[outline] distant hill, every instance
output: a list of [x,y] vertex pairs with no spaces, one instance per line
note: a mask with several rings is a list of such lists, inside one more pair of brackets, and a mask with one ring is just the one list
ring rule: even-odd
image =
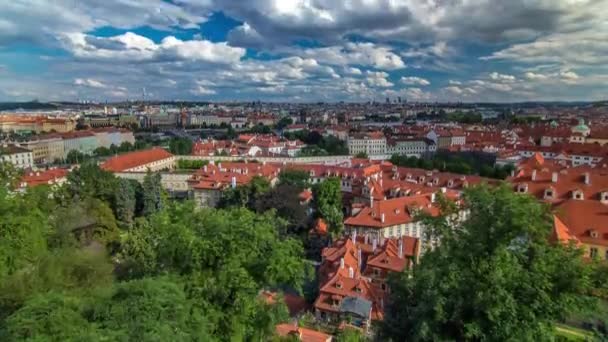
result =
[[13,110],[21,109],[26,110],[54,110],[59,108],[57,105],[49,103],[45,103],[33,101],[31,102],[0,102],[0,111]]

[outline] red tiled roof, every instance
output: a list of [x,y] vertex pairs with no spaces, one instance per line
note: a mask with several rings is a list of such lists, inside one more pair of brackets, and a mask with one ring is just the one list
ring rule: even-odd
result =
[[276,326],[276,332],[279,336],[284,337],[288,337],[292,336],[303,342],[328,342],[332,340],[332,336],[318,331],[306,328],[299,327],[295,325],[284,323]]
[[568,228],[571,233],[583,243],[588,244],[592,244],[608,246],[608,205],[596,200],[568,200],[554,208],[556,215]]
[[121,172],[126,170],[169,158],[173,157],[173,155],[164,149],[156,147],[148,150],[138,151],[128,153],[113,157],[104,162],[101,167],[102,169],[113,172]]
[[70,170],[59,168],[42,171],[29,172],[24,175],[21,180],[22,183],[26,183],[26,185],[31,187],[44,184],[51,184],[56,182],[61,179],[66,177]]
[[419,209],[434,216],[439,215],[439,208],[432,202],[429,195],[418,195],[420,196],[401,197],[375,202],[373,207],[367,207],[363,209],[357,214],[345,220],[344,224],[348,226],[381,228],[386,227],[413,222],[415,214]]

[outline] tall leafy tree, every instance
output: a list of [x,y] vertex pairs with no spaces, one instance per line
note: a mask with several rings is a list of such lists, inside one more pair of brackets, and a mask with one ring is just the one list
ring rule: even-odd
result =
[[581,257],[581,252],[572,246],[550,244],[549,239],[552,227],[548,209],[531,197],[515,194],[506,186],[495,188],[482,186],[467,190],[463,199],[470,213],[465,221],[455,222],[452,209],[445,207],[444,216],[436,218],[425,217],[424,223],[429,230],[429,238],[440,240],[439,246],[426,252],[412,273],[399,274],[391,282],[390,298],[380,333],[382,340],[403,341],[469,340],[480,341],[516,341],[553,340],[554,322],[586,303],[581,294],[586,293],[590,284],[589,272]]
[[119,179],[118,186],[120,190],[116,195],[116,201],[115,205],[116,209],[116,218],[123,226],[130,227],[133,223],[136,207],[136,191],[131,181],[126,179]]
[[342,197],[340,180],[338,178],[332,177],[316,185],[313,189],[314,196],[313,196],[319,215],[328,223],[331,234],[337,236],[342,232],[343,227]]
[[301,170],[291,169],[287,169],[282,171],[279,175],[279,184],[282,184],[294,186],[301,190],[309,186],[310,182],[310,177],[308,172]]
[[287,221],[287,233],[296,234],[302,233],[302,229],[306,228],[308,219],[307,208],[300,204],[299,194],[301,189],[295,185],[281,184],[271,190],[265,193],[258,198],[255,205],[255,209],[259,214],[271,210],[275,210],[277,215]]
[[161,181],[161,177],[160,173],[153,173],[149,171],[144,178],[143,185],[143,214],[147,216],[159,211],[163,208],[163,191]]

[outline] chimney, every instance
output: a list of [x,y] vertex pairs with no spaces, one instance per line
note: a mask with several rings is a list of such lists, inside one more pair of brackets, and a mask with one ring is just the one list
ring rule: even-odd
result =
[[385,215],[383,212],[381,215],[381,222],[384,223],[385,221]]
[[231,179],[231,186],[233,189],[236,188],[236,178],[234,175]]
[[343,256],[340,260],[340,268],[343,269],[345,265],[344,264],[344,259]]
[[534,181],[536,180],[536,175],[537,171],[535,170],[533,170],[531,176],[531,180]]
[[557,183],[558,179],[558,174],[557,172],[553,172],[552,175],[552,181],[553,183]]
[[372,250],[374,253],[377,247],[377,240],[378,239],[374,238],[372,244]]
[[433,193],[431,195],[431,203],[435,203],[436,201],[436,195],[437,194]]
[[587,185],[591,184],[590,183],[590,176],[589,172],[586,172],[584,175],[584,183]]
[[512,170],[511,173],[511,177],[514,177],[515,175],[515,170]]
[[361,248],[358,248],[357,252],[358,262],[359,269],[363,268],[362,267],[362,252]]
[[403,258],[403,237],[400,237],[399,240],[399,258]]
[[207,172],[207,165],[204,165],[204,169],[203,167],[204,172]]
[[350,266],[348,270],[349,274],[349,278],[354,278],[354,269],[351,267]]

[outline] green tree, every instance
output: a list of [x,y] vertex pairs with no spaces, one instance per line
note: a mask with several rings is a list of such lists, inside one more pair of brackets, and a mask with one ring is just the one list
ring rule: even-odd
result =
[[100,168],[96,163],[90,162],[85,162],[78,168],[68,174],[65,186],[69,197],[78,199],[89,198],[94,198],[102,200],[112,207],[114,207],[116,194],[119,192],[119,187],[118,179],[111,173]]
[[549,242],[552,227],[548,208],[531,197],[515,194],[506,186],[494,188],[482,186],[466,190],[464,200],[470,212],[467,219],[461,222],[454,222],[453,206],[445,206],[443,216],[436,218],[426,217],[423,221],[429,232],[427,238],[440,241],[439,246],[426,252],[411,273],[398,274],[390,283],[391,290],[385,317],[380,330],[380,338],[384,340],[401,341],[470,340],[507,341],[553,340],[554,322],[588,302],[580,295],[587,291],[590,283],[588,270],[581,258],[581,251],[571,246],[556,245]]
[[98,157],[103,157],[111,155],[111,150],[105,147],[101,146],[101,147],[96,148],[93,152],[94,155]]
[[70,164],[79,164],[84,162],[90,159],[89,155],[84,154],[78,150],[70,150],[67,155],[66,158],[66,162]]
[[56,292],[52,292],[38,295],[29,300],[24,306],[6,320],[6,325],[4,329],[4,339],[8,341],[89,341],[102,339],[95,326],[86,320],[83,316],[83,302],[81,298]]
[[293,124],[293,120],[289,117],[288,116],[281,118],[275,125],[275,127],[276,129],[281,130],[290,125]]
[[148,216],[158,211],[163,208],[163,191],[161,181],[161,177],[160,173],[153,173],[149,171],[144,178],[143,185],[143,215]]
[[292,185],[296,187],[301,190],[309,186],[310,184],[310,177],[308,172],[303,170],[291,169],[284,169],[279,175],[279,184]]
[[333,236],[337,236],[342,232],[343,228],[342,196],[341,189],[341,182],[339,178],[331,177],[313,187],[313,196],[318,214],[328,223],[330,232]]
[[345,328],[337,334],[336,338],[336,342],[363,342],[368,341],[368,340],[362,332],[353,328],[347,328],[349,327]]
[[49,232],[48,218],[42,211],[37,208],[33,208],[23,195],[18,194],[10,195],[4,189],[0,189],[0,211],[1,215],[0,224],[0,284],[3,278],[31,265],[35,264],[46,251],[47,247],[46,242],[46,237]]
[[126,227],[130,227],[133,223],[136,207],[136,191],[131,181],[126,179],[120,179],[118,182],[118,186],[120,190],[116,195],[116,218],[122,225]]
[[21,172],[15,168],[13,164],[4,161],[0,161],[0,191],[10,190],[14,190],[19,184],[18,184],[21,177]]
[[178,155],[189,155],[192,153],[193,141],[189,138],[173,138],[169,143],[169,149],[171,153]]
[[368,156],[366,152],[360,152],[355,155],[355,158],[368,159]]
[[195,304],[187,297],[182,284],[169,278],[163,277],[161,278],[149,278],[122,283],[117,285],[109,297],[101,298],[90,310],[88,314],[92,322],[99,326],[104,336],[119,340],[142,341],[207,341],[213,339],[209,336],[207,325],[201,311],[194,309]]
[[259,214],[271,210],[275,210],[277,215],[287,221],[287,232],[293,234],[301,234],[307,226],[308,216],[306,211],[306,207],[300,204],[299,194],[302,188],[288,184],[279,184],[278,186],[258,197],[255,204],[255,209]]

